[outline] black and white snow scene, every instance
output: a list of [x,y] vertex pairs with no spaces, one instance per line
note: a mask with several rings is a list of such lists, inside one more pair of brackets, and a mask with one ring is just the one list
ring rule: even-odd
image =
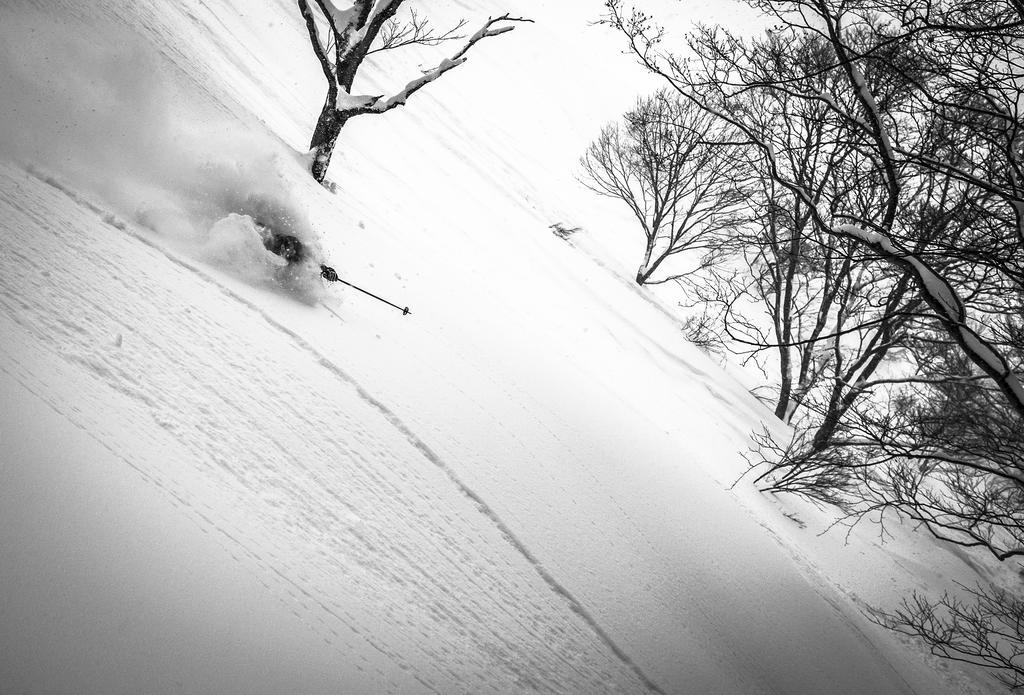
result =
[[0,695],[315,694],[980,695],[1024,688],[1024,5],[1007,0],[0,0]]

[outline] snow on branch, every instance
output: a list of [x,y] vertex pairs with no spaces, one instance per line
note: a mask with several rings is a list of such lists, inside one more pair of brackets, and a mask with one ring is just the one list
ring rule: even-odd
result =
[[833,227],[833,232],[860,242],[879,252],[882,256],[910,270],[917,279],[918,286],[924,298],[951,335],[961,346],[974,363],[993,380],[1018,412],[1024,414],[1024,386],[1002,355],[986,340],[968,325],[966,309],[958,294],[948,281],[937,273],[919,257],[896,246],[888,236],[876,231],[870,231],[853,224],[842,224]]
[[328,56],[329,50],[321,40],[314,16],[309,6],[305,0],[299,0],[298,5],[306,26],[312,48],[320,64],[325,76],[329,83],[334,84],[334,69]]
[[356,12],[356,2],[340,2],[337,0],[322,0],[320,4],[324,10],[326,15],[333,21],[333,25],[339,27],[347,25],[350,21],[350,19]]
[[379,98],[370,106],[358,109],[355,113],[382,113],[404,104],[412,94],[468,60],[467,53],[477,43],[486,38],[500,35],[512,31],[515,27],[513,23],[533,23],[530,19],[515,17],[506,14],[495,18],[489,18],[485,24],[471,36],[459,51],[451,57],[443,60],[434,68],[427,71],[421,76],[411,81],[400,91],[388,98]]

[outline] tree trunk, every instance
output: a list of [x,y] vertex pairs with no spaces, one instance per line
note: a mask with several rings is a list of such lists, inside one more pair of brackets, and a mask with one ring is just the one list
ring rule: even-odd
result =
[[333,100],[329,96],[324,105],[317,123],[309,148],[315,152],[311,168],[311,172],[316,181],[323,184],[337,140],[344,125],[348,118],[345,114],[335,108]]
[[638,269],[636,277],[636,281],[638,285],[643,286],[655,269],[650,266],[655,240],[654,236],[649,234],[642,263]]
[[775,411],[776,417],[785,422],[789,422],[790,408],[790,401],[792,394],[792,373],[790,349],[788,345],[780,344],[779,349],[781,382],[779,395]]
[[659,256],[654,257],[654,253],[655,239],[651,239],[648,244],[645,254],[644,261],[638,271],[636,278],[637,284],[643,286],[657,270],[662,263],[669,256],[669,250],[667,250]]

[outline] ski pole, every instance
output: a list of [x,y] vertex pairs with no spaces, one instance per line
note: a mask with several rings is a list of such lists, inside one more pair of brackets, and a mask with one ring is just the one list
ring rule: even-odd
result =
[[339,282],[355,289],[377,300],[402,311],[403,315],[408,315],[411,313],[408,307],[401,307],[368,291],[361,288],[339,277],[334,269],[325,265],[321,265],[321,276],[325,279],[332,282]]

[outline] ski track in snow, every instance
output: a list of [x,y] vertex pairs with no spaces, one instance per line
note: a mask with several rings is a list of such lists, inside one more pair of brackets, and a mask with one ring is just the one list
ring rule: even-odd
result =
[[568,603],[571,610],[582,618],[613,653],[632,669],[651,692],[663,693],[616,643],[568,589],[559,583],[486,501],[459,478],[455,471],[396,414],[371,394],[354,378],[322,354],[299,335],[280,323],[258,306],[235,292],[204,271],[143,236],[134,232],[114,215],[104,211],[54,179],[45,176],[40,179],[66,194],[74,201],[100,215],[103,221],[129,234],[162,254],[170,261],[196,274],[232,299],[247,307],[274,328],[288,336],[319,363],[344,381],[352,385],[361,398],[379,412],[428,460],[441,469],[463,495],[476,505],[478,511],[491,521],[509,544],[525,558],[554,592]]
[[[335,624],[340,622],[431,692],[449,692],[453,686],[478,692],[498,688],[499,678],[468,684],[461,660],[474,657],[491,663],[471,665],[466,672],[480,675],[501,667],[516,687],[545,692],[663,692],[623,650],[567,588],[553,576],[489,505],[394,413],[312,345],[204,271],[157,246],[123,222],[52,179],[20,177],[16,172],[4,171],[3,201],[23,238],[8,240],[0,296],[6,317],[73,366],[89,370],[105,386],[138,403],[137,417],[150,417],[193,457],[194,466],[240,497],[276,493],[277,499],[266,499],[263,523],[286,525],[288,534],[318,545],[320,579],[327,582],[353,574],[336,556],[354,555],[354,564],[403,596],[395,602],[416,601],[429,608],[438,634],[418,645],[441,644],[415,667],[364,628],[369,618],[354,606],[331,605],[317,597],[317,578],[302,576],[311,566],[290,574],[277,556],[253,545],[246,527],[217,517],[216,510],[186,499],[170,477],[121,450],[116,455],[191,509],[205,525],[215,528],[284,585],[332,637],[344,641]],[[129,254],[116,239],[90,239],[91,228],[76,229],[73,215],[63,220],[34,219],[31,210],[54,208],[54,202],[38,200],[59,191],[79,206],[86,207],[104,223],[125,231],[178,267],[199,276],[237,308],[241,305],[307,354],[307,360],[346,385],[419,455],[456,487],[472,511],[484,516],[509,550],[485,564],[461,551],[466,539],[445,543],[443,534],[477,529],[467,508],[430,513],[421,508],[444,505],[442,498],[401,501],[406,492],[438,486],[421,472],[403,470],[417,456],[401,455],[387,441],[352,448],[329,433],[345,427],[302,412],[326,411],[344,420],[345,409],[327,404],[327,392],[338,398],[338,388],[318,380],[313,406],[288,399],[291,367],[256,361],[265,355],[282,355],[246,343],[212,351],[234,370],[248,370],[255,394],[221,394],[216,387],[217,364],[195,364],[185,345],[163,345],[156,325],[152,339],[124,323],[146,307],[128,298],[158,294],[129,272],[134,260],[106,254],[113,246]],[[382,513],[362,524],[368,510],[350,501],[329,472],[307,462],[327,456],[335,463],[358,462],[345,473],[361,477],[359,499],[371,498],[391,515],[414,509],[403,530],[387,530],[393,519]],[[191,314],[168,297],[153,297],[169,314],[136,319],[137,327],[188,319],[198,324],[190,337],[243,338],[215,317]],[[450,569],[473,583],[488,602],[476,605],[470,596],[452,595],[443,578],[430,576],[415,556],[423,543],[431,553],[452,554]],[[156,360],[145,367],[96,350],[97,329],[120,324],[129,344],[141,339]],[[254,442],[217,442],[231,431],[215,422],[224,407],[236,417],[251,417],[271,431],[265,437],[253,431]],[[102,442],[102,401],[94,413],[72,412],[48,395],[48,385],[24,384]],[[89,278],[75,278],[74,268],[90,265],[119,279],[122,297],[98,297]],[[299,431],[314,431],[331,451],[296,453],[308,440],[291,437],[275,418]],[[183,372],[161,386],[152,383],[161,364],[178,365]],[[63,317],[49,315],[42,306],[24,300],[35,295],[67,311]],[[306,495],[327,495],[315,509],[322,518],[311,518]],[[437,639],[446,633],[469,639],[477,648]],[[382,609],[401,625],[402,605],[389,605]],[[309,484],[300,490],[292,464],[300,466]],[[494,555],[494,546],[485,540],[475,544],[482,555]],[[40,267],[38,258],[47,258],[67,275]],[[360,451],[364,447],[381,453],[376,461],[366,461]],[[6,370],[22,381],[36,369]],[[549,594],[524,587],[541,580]],[[16,361],[34,350],[10,350]],[[526,567],[534,573],[535,581],[522,578]],[[270,413],[266,406],[277,401],[278,408]],[[503,614],[486,617],[497,606]],[[290,514],[305,514],[299,524]],[[405,567],[400,576],[390,567]],[[438,606],[438,595],[450,599]],[[342,533],[344,542],[329,537]]]

